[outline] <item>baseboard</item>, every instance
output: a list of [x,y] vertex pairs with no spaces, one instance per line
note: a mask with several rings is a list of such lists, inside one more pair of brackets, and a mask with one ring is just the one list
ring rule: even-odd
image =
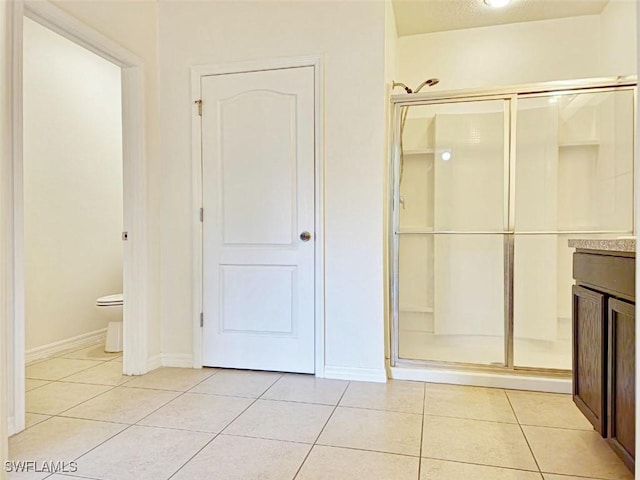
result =
[[421,368],[408,368],[390,367],[391,379],[462,385],[485,387],[557,393],[571,393],[572,389],[571,378],[548,377],[529,375],[519,375],[448,370]]
[[339,366],[325,365],[324,370],[324,378],[331,379],[335,379],[355,381],[362,381],[383,383],[387,382],[387,374],[384,368],[377,369]]
[[193,357],[189,354],[158,354],[149,358],[147,365],[147,370],[151,371],[161,367],[193,368]]
[[193,368],[193,356],[189,354],[163,354],[162,357],[162,366],[169,367],[189,368]]
[[149,372],[158,368],[162,366],[162,354],[156,354],[148,359],[147,362],[147,372]]
[[8,436],[11,436],[17,433],[18,433],[18,431],[16,427],[16,418],[12,415],[7,418],[7,428]]
[[106,337],[106,328],[87,333],[38,347],[33,348],[25,351],[25,362],[28,363],[44,358],[50,357],[74,348],[80,349],[86,347],[105,341]]

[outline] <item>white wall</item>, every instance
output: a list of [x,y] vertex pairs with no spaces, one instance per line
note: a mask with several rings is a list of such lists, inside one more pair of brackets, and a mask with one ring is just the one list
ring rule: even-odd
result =
[[25,17],[24,26],[23,89],[24,99],[24,214],[26,351],[104,328],[108,319],[117,320],[114,309],[105,312],[96,308],[95,301],[99,296],[122,292],[122,146],[121,77],[120,68]]
[[147,166],[147,199],[148,276],[150,283],[148,287],[148,314],[149,356],[153,357],[160,354],[161,327],[160,322],[160,233],[160,190],[162,173],[158,156],[159,148],[159,135],[158,131],[159,119],[158,103],[157,54],[157,2],[153,0],[121,1],[103,0],[53,0],[54,4],[92,28],[129,50],[143,60],[145,69],[145,119]]
[[385,56],[385,80],[387,84],[392,83],[395,78],[397,67],[397,58],[398,38],[393,7],[391,1],[385,1],[385,36],[384,40]]
[[381,2],[161,2],[159,8],[163,191],[162,216],[162,295],[163,353],[188,355],[192,354],[192,242],[191,233],[193,214],[191,200],[191,102],[189,68],[194,65],[319,54],[324,56],[324,160],[326,336],[326,364],[341,369],[357,368],[379,370],[384,367],[383,332],[383,224],[384,74],[385,5]]
[[637,42],[635,41],[637,34],[636,14],[637,2],[633,0],[610,0],[600,15],[600,29],[601,33],[600,54],[600,67],[603,76],[618,75],[637,75]]
[[398,80],[414,87],[427,78],[438,77],[442,82],[428,91],[507,85],[598,76],[599,36],[599,16],[584,16],[560,19],[531,22],[400,37],[398,43]]

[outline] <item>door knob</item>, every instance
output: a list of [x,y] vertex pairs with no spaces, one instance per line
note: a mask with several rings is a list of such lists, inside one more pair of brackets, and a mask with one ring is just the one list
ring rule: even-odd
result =
[[310,232],[306,231],[305,231],[300,234],[300,239],[305,242],[307,242],[311,239],[311,235]]

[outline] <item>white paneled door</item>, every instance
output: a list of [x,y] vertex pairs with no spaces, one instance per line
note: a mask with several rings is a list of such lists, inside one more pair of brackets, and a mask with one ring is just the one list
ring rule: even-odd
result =
[[315,125],[314,120],[314,67],[304,67],[207,76],[201,78],[203,108],[202,112],[203,226],[203,365],[208,366],[308,373],[315,372],[314,259],[315,255],[314,214]]

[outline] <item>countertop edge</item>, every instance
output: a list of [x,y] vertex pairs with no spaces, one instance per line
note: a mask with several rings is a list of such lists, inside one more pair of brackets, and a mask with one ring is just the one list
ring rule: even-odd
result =
[[568,239],[568,246],[572,248],[588,250],[593,250],[617,252],[629,252],[636,253],[636,238],[621,238],[619,239]]

